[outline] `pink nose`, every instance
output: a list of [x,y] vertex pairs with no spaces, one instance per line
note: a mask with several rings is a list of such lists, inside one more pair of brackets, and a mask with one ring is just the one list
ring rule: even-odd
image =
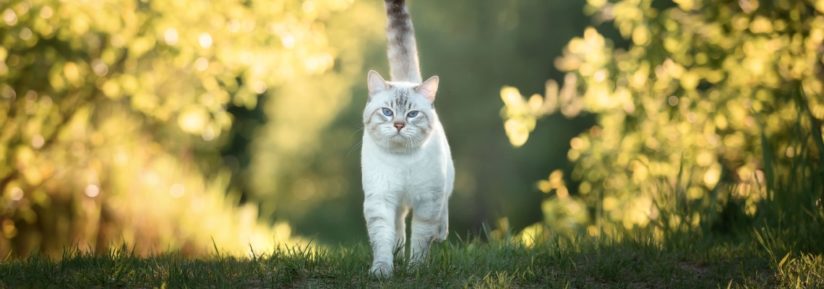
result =
[[397,130],[401,130],[405,125],[403,122],[395,122],[394,124],[394,128],[395,126]]

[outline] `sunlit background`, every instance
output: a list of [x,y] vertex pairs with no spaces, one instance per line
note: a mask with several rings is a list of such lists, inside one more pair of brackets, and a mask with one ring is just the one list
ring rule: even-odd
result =
[[[271,250],[280,244],[322,246],[367,242],[361,207],[360,168],[361,110],[365,102],[365,70],[376,69],[386,74],[383,2],[376,0],[159,1],[145,0],[5,0],[0,9],[0,256],[59,255],[66,247],[99,253],[123,243],[143,255],[173,251],[195,256],[217,251],[240,255]],[[410,3],[416,27],[423,74],[441,76],[437,107],[452,147],[458,177],[450,206],[452,236],[514,237],[528,243],[546,235],[616,236],[643,229],[663,239],[670,232],[730,232],[777,212],[797,210],[801,216],[820,214],[822,173],[824,101],[824,0],[734,1],[569,0],[465,0],[443,1],[415,0]]]

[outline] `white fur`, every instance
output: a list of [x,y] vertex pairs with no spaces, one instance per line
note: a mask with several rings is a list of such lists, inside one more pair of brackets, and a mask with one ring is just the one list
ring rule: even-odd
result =
[[[392,276],[394,252],[403,252],[405,241],[405,217],[411,208],[412,214],[410,248],[410,263],[419,265],[427,256],[431,242],[445,240],[448,232],[448,200],[452,192],[454,180],[454,169],[450,151],[445,134],[430,100],[435,100],[432,88],[437,89],[437,77],[434,86],[428,80],[421,84],[402,82],[385,82],[376,72],[377,78],[370,72],[368,79],[370,90],[370,99],[364,110],[364,130],[362,152],[362,181],[365,194],[364,213],[373,253],[373,261],[370,272],[373,276],[382,277]],[[405,89],[410,92],[407,98],[414,110],[421,111],[419,117],[427,117],[417,121],[423,128],[415,128],[409,119],[405,120],[397,113],[392,117],[386,117],[380,111],[387,103],[391,103],[399,89]],[[406,121],[406,126],[398,131],[392,124],[399,121]],[[418,88],[429,88],[428,92]]]

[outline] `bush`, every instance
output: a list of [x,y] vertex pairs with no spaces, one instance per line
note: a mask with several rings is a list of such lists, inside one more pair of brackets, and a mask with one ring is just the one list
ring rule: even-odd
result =
[[735,227],[742,224],[730,220],[751,220],[767,216],[767,207],[786,215],[822,217],[814,203],[821,198],[824,173],[821,168],[824,151],[821,134],[824,115],[824,87],[822,70],[824,45],[824,1],[725,1],[717,2],[685,0],[667,6],[647,0],[620,1],[589,0],[587,9],[599,21],[611,21],[621,38],[614,42],[592,28],[587,28],[582,37],[571,40],[555,66],[568,73],[562,87],[552,80],[547,82],[545,94],[524,98],[516,88],[506,87],[501,90],[506,133],[514,146],[524,145],[538,118],[559,112],[568,117],[589,113],[597,115],[597,124],[571,141],[567,157],[576,164],[571,176],[580,182],[574,194],[568,194],[565,186],[543,186],[542,191],[554,193],[545,202],[556,203],[570,197],[586,203],[593,221],[579,224],[578,229],[592,234],[649,228],[662,232]]
[[[325,93],[297,98],[308,104],[339,95],[348,87],[347,77],[359,63],[357,54],[335,50],[328,39],[363,33],[359,23],[336,26],[336,16],[344,11],[372,19],[379,13],[348,1],[241,1],[112,1],[100,2],[36,0],[10,0],[0,5],[0,127],[0,187],[3,199],[0,214],[0,255],[27,255],[34,251],[54,255],[67,247],[103,252],[111,244],[127,243],[141,253],[181,249],[184,253],[197,254],[217,249],[237,253],[273,249],[276,242],[292,242],[288,223],[272,227],[259,221],[256,206],[239,206],[238,196],[229,190],[229,176],[219,154],[234,120],[229,108],[254,108],[260,98],[282,99],[284,95],[321,78]],[[303,113],[332,116],[335,112],[317,110],[309,106],[293,106],[290,115]],[[298,124],[277,131],[283,133],[313,133]],[[271,149],[286,155],[291,151]],[[350,42],[356,46],[366,40]]]

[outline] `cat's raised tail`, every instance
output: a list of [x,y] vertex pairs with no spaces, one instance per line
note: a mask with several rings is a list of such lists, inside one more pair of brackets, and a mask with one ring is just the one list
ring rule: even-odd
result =
[[404,0],[385,0],[385,6],[388,18],[387,25],[387,52],[390,68],[391,80],[416,83],[421,83],[422,81],[417,50],[416,40],[412,21]]

